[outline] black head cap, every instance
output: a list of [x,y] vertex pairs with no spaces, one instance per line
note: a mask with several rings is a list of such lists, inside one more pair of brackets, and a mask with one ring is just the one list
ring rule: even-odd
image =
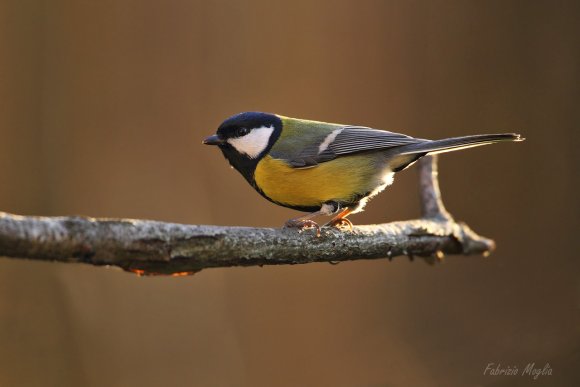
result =
[[243,112],[230,117],[227,119],[218,127],[217,134],[223,140],[234,137],[239,137],[246,134],[253,129],[263,127],[272,127],[281,129],[282,124],[280,118],[274,114],[259,112]]

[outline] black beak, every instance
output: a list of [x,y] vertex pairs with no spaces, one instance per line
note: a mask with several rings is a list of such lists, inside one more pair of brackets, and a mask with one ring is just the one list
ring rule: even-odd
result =
[[216,135],[213,135],[208,137],[203,140],[203,144],[208,145],[220,145],[224,143],[225,142]]

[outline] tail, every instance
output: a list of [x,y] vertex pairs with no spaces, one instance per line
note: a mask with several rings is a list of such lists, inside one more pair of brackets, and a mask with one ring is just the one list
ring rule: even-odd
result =
[[477,135],[458,137],[431,141],[426,139],[424,142],[398,147],[398,154],[403,155],[421,153],[435,154],[464,149],[500,142],[515,141],[517,142],[526,140],[520,136],[522,135],[510,133],[511,134],[495,134]]
[[461,137],[457,137],[439,140],[425,140],[421,142],[402,146],[394,148],[396,155],[392,160],[391,165],[394,171],[399,171],[404,169],[423,156],[430,154],[435,154],[470,148],[480,146],[501,142],[506,142],[511,141],[518,142],[526,140],[521,135],[512,133],[506,134],[496,134],[474,135]]

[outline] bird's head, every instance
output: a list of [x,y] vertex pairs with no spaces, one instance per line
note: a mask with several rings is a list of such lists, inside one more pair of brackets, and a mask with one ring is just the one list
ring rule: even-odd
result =
[[218,128],[216,134],[208,137],[203,142],[203,144],[210,145],[215,145],[219,147],[232,166],[238,170],[246,179],[250,180],[256,165],[260,159],[266,155],[278,138],[282,130],[282,121],[277,115],[268,113],[256,112],[245,112],[233,116],[225,120]]

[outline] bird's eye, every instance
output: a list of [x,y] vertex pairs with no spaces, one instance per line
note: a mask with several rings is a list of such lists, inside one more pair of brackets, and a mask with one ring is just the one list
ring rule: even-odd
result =
[[237,137],[239,137],[247,135],[249,133],[249,129],[244,127],[243,127],[236,129],[236,133]]

